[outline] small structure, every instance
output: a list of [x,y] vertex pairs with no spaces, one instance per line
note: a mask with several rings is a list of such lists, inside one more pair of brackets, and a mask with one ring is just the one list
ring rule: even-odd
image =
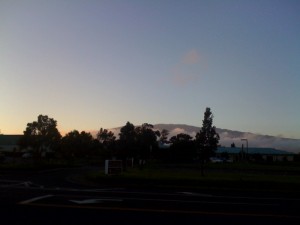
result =
[[122,172],[122,160],[105,160],[105,174],[108,175],[114,175],[121,174]]

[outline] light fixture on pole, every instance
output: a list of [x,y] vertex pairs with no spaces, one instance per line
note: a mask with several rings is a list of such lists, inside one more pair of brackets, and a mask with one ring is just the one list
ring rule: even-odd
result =
[[240,140],[242,141],[246,141],[246,147],[247,151],[246,149],[247,155],[246,159],[247,157],[248,159],[248,139],[243,138],[243,139]]

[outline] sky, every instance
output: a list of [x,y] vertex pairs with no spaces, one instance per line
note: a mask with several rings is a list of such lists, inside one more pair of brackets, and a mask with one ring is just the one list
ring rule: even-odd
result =
[[65,133],[75,129],[88,131],[124,126],[128,120],[135,125],[145,123],[169,123],[201,126],[206,107],[210,107],[214,115],[214,125],[219,128],[235,130],[300,139],[300,2],[288,0],[227,0],[180,0],[64,0],[0,0],[0,129],[2,134],[21,134],[26,128],[27,123],[35,121],[41,113],[57,120],[59,132]]

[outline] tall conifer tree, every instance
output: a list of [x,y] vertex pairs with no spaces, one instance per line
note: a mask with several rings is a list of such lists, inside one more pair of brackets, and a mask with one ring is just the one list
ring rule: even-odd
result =
[[196,143],[198,147],[198,151],[201,164],[201,173],[203,176],[204,172],[204,163],[208,161],[210,157],[214,155],[216,150],[217,150],[218,144],[220,139],[215,126],[213,126],[213,115],[210,108],[208,107],[207,107],[205,112],[204,113],[204,117],[202,126],[200,130],[201,131],[196,134]]

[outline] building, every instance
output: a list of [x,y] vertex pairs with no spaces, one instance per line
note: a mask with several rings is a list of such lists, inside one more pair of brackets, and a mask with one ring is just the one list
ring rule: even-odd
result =
[[219,157],[226,156],[226,155],[233,161],[241,161],[245,160],[254,161],[267,161],[271,162],[290,161],[294,161],[294,159],[295,153],[279,150],[272,148],[249,148],[225,147],[218,147],[216,154]]
[[[33,150],[32,147],[28,147],[23,149],[20,149],[19,143],[23,135],[0,135],[0,156],[7,155],[11,155],[12,152],[14,156],[16,156],[16,152],[18,156],[25,155],[26,155],[25,152],[28,155],[32,153]],[[42,157],[46,157],[48,153],[49,154],[53,154],[53,149],[52,151],[49,147],[42,145],[40,149],[39,148],[39,153],[41,156]]]
[[0,135],[0,152],[12,152],[18,150],[19,150],[19,142],[20,138],[24,135]]

